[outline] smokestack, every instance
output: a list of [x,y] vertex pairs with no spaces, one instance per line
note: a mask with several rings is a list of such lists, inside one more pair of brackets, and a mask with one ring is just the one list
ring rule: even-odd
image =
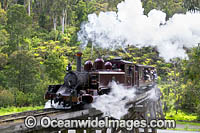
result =
[[83,53],[79,52],[76,54],[77,58],[77,71],[81,72],[81,58],[82,54]]

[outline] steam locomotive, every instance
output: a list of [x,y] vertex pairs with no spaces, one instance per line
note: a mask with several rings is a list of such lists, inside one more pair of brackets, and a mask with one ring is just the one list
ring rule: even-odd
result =
[[68,71],[64,78],[64,84],[58,85],[49,85],[48,89],[45,95],[45,99],[50,100],[52,105],[52,101],[53,102],[68,108],[74,107],[76,105],[87,104],[92,103],[95,97],[99,95],[108,94],[111,88],[109,83],[113,81],[124,86],[128,88],[132,88],[134,87],[138,89],[147,88],[153,85],[155,81],[156,77],[156,70],[154,67],[145,65],[134,64],[131,62],[123,60],[119,57],[105,62],[102,58],[97,58],[93,63],[89,60],[85,62],[83,71],[81,65],[81,61],[82,53],[80,52],[76,54],[77,60],[77,70],[72,72],[70,64],[68,67]]

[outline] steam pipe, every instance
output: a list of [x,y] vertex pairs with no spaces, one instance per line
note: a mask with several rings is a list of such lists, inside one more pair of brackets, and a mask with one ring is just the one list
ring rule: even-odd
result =
[[82,54],[83,53],[79,52],[76,54],[77,58],[77,71],[80,72],[81,72],[81,58]]

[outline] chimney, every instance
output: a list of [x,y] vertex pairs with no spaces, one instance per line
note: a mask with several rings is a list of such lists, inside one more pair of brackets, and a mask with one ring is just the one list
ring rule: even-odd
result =
[[77,71],[80,72],[81,72],[81,58],[82,54],[83,53],[79,52],[76,54],[77,58]]

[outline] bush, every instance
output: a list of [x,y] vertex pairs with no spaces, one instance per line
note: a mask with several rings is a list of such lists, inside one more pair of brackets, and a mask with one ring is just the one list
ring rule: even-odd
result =
[[45,80],[39,84],[35,86],[34,91],[33,95],[32,93],[33,97],[33,101],[32,104],[35,105],[39,105],[37,106],[44,105],[45,104],[45,100],[44,97],[46,90],[47,92],[48,86],[50,83],[46,80]]
[[26,106],[30,103],[28,103],[28,98],[26,94],[25,94],[21,91],[17,91],[16,94],[16,105],[19,106]]
[[168,119],[172,119],[177,120],[181,121],[179,120],[186,121],[196,121],[197,119],[197,115],[195,113],[191,114],[193,113],[188,113],[181,110],[178,110],[177,115],[175,110],[169,110],[171,111],[167,113],[165,118]]
[[14,104],[14,96],[10,91],[6,90],[2,90],[0,93],[0,107],[4,107],[11,106]]
[[197,107],[197,112],[199,122],[200,120],[200,103]]
[[36,85],[31,92],[25,93],[21,91],[17,90],[15,90],[16,92],[15,91],[16,95],[16,105],[19,106],[35,106],[44,105],[45,102],[44,97],[45,92],[48,86],[48,84],[47,86],[48,82],[43,82],[43,83],[42,85],[42,81],[41,84]]

